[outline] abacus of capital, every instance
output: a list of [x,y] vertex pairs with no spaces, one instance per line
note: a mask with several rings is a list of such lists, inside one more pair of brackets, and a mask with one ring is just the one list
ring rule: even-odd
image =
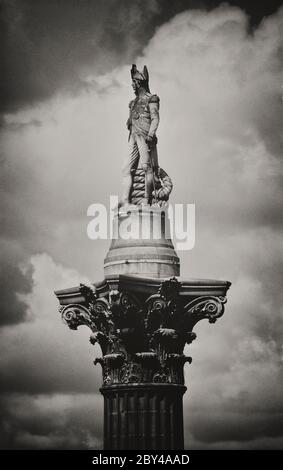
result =
[[[184,279],[180,277],[180,262],[166,231],[168,224],[167,205],[173,182],[165,171],[158,166],[156,131],[159,123],[159,97],[150,93],[147,67],[140,73],[134,64],[131,70],[132,84],[136,97],[129,105],[130,112],[127,124],[129,131],[129,152],[123,168],[124,191],[122,200],[116,212],[113,223],[113,230],[118,236],[113,239],[104,262],[105,280],[90,286],[82,285],[56,292],[63,321],[74,331],[81,325],[87,325],[91,331],[90,340],[92,344],[99,343],[103,355],[93,362],[102,366],[103,383],[100,390],[104,398],[104,449],[184,449],[183,416],[183,395],[186,390],[183,371],[185,363],[191,363],[191,358],[183,354],[185,344],[189,344],[197,337],[193,330],[199,320],[206,319],[212,324],[223,315],[227,291],[230,285],[228,281]],[[136,238],[126,239],[121,228],[125,222],[137,227]],[[146,232],[148,237],[140,236]],[[157,227],[159,236],[155,236]]]

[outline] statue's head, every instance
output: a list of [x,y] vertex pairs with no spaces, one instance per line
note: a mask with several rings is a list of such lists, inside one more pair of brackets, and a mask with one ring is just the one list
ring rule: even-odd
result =
[[143,89],[144,87],[145,91],[150,92],[149,87],[149,76],[148,71],[146,66],[144,66],[143,71],[143,72],[138,71],[135,64],[133,64],[131,70],[132,85],[133,89],[136,94],[138,93],[138,89],[142,87]]

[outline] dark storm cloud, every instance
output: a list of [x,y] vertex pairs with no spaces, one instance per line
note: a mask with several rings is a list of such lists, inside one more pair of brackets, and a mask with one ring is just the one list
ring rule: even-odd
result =
[[1,83],[2,95],[1,94],[2,111],[12,110],[24,105],[48,98],[58,91],[62,90],[74,92],[84,86],[83,75],[88,69],[98,74],[104,73],[116,66],[127,62],[141,50],[153,33],[156,25],[170,17],[170,9],[174,14],[180,7],[165,9],[161,8],[160,1],[152,0],[125,1],[111,0],[84,1],[69,0],[59,1],[19,0],[3,1],[1,5],[2,9],[2,56],[3,71]]
[[208,410],[207,414],[200,414],[196,413],[191,416],[191,420],[194,431],[194,437],[202,442],[211,443],[230,441],[240,442],[256,440],[260,438],[274,438],[282,436],[283,422],[283,411],[268,412],[256,411],[256,410],[251,413],[250,409],[248,414],[239,412],[238,410],[240,403],[238,403],[236,412],[222,410],[218,413]]
[[100,351],[89,343],[89,330],[82,328],[77,332],[68,331],[61,321],[56,298],[52,294],[56,285],[64,286],[78,284],[80,275],[71,270],[67,270],[56,264],[46,254],[33,257],[32,265],[33,294],[26,297],[29,308],[29,321],[20,323],[16,326],[8,325],[0,329],[0,354],[1,360],[0,383],[0,448],[41,449],[101,448],[102,422],[102,396],[97,396],[101,378],[101,368],[93,366],[92,361],[95,356],[100,355]]
[[1,296],[1,303],[0,326],[11,324],[15,324],[26,320],[27,316],[27,304],[19,299],[19,294],[27,294],[32,288],[32,274],[31,270],[27,272],[23,273],[19,267],[17,262],[14,258],[14,254],[11,250],[7,257],[7,252],[2,253],[0,259],[0,274]]
[[3,396],[0,405],[1,420],[0,425],[0,449],[91,449],[97,449],[102,448],[101,436],[102,432],[102,409],[101,405],[102,397],[98,400],[96,395],[60,395],[31,397],[27,395],[14,394],[9,396]]
[[[22,242],[29,238],[30,228],[30,220],[28,220],[25,213],[27,208],[23,209],[22,204],[27,181],[31,182],[32,178],[31,171],[18,154],[16,162],[13,154],[7,155],[5,152],[1,153],[0,168],[0,225],[1,229],[0,240],[0,274],[1,296],[0,326],[18,323],[26,320],[27,316],[27,305],[19,298],[19,294],[26,294],[31,291],[32,285],[32,270],[28,268],[25,272],[21,270],[20,264],[27,260],[28,256]],[[18,132],[27,127],[17,123],[15,124],[7,125],[7,129],[11,127]]]
[[[154,33],[155,29],[176,14],[187,9],[199,8],[209,10],[214,8],[222,2],[215,0],[137,0],[98,0],[94,1],[84,0],[63,0],[59,1],[31,0],[1,0],[0,35],[1,53],[0,58],[2,71],[0,81],[0,90],[1,112],[13,111],[23,106],[47,99],[60,91],[70,92],[74,93],[85,87],[84,74],[90,71],[94,74],[104,73],[119,65],[130,63],[135,56],[140,53]],[[256,24],[265,15],[272,13],[280,5],[280,1],[264,1],[255,7],[254,2],[235,0],[231,4],[241,6],[250,16],[251,23]]]
[[188,441],[188,448],[195,449],[250,449],[248,450],[256,449],[260,450],[271,449],[276,449],[281,450],[283,441],[282,436],[283,413],[279,411],[272,412],[256,411],[256,410],[245,412],[237,410],[229,410],[228,412],[224,409],[218,412],[205,408],[200,412],[197,410],[191,410],[190,415],[190,429],[186,430],[187,436],[193,428],[193,432],[190,436],[190,441]]
[[[92,357],[90,353],[80,352],[77,347],[77,359],[74,352],[69,347],[69,358],[62,357],[62,352],[58,346],[58,342],[53,339],[58,335],[56,333],[48,340],[48,345],[42,341],[40,346],[33,344],[28,345],[26,341],[19,334],[18,341],[21,341],[21,352],[15,350],[6,354],[2,347],[1,360],[1,369],[0,396],[14,392],[31,395],[61,393],[91,393],[95,386],[101,382],[100,376],[101,370],[92,366]],[[83,358],[84,363],[83,368],[80,359],[80,355],[85,354]],[[51,336],[57,325],[54,325],[53,330],[49,329]],[[88,339],[85,337],[86,345],[86,351],[88,344]],[[12,341],[17,341],[16,337],[11,337]],[[38,330],[34,330],[34,335],[38,334]],[[66,342],[65,347],[67,352],[68,347]],[[52,358],[52,361],[46,358]]]

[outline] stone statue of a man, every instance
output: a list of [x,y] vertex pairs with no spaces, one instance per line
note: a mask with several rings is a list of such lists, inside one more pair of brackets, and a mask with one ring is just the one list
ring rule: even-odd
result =
[[123,204],[127,204],[131,202],[131,195],[134,173],[137,168],[143,168],[145,176],[145,186],[144,197],[142,201],[142,205],[146,205],[150,204],[153,190],[154,180],[154,173],[158,168],[158,161],[156,144],[157,144],[156,132],[159,124],[159,98],[156,94],[151,94],[149,88],[149,79],[147,67],[145,65],[142,72],[138,71],[134,63],[131,70],[132,85],[136,98],[129,103],[130,112],[127,122],[127,126],[129,130],[129,150],[126,162],[123,167]]

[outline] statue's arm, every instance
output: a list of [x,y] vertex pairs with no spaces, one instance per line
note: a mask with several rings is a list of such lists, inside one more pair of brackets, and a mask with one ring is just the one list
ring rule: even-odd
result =
[[159,115],[159,98],[157,95],[153,95],[149,103],[149,107],[151,119],[151,123],[150,128],[148,134],[149,137],[152,138],[155,136],[159,123],[160,120]]

